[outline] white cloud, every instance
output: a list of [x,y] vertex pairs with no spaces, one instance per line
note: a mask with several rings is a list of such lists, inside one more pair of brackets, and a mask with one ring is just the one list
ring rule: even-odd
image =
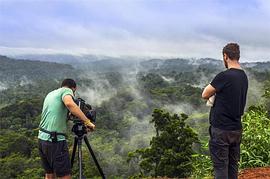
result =
[[270,17],[270,1],[268,0],[257,0],[258,6],[258,7],[265,16],[266,14],[266,16]]
[[[8,18],[0,17],[4,25],[12,27],[16,30],[3,34],[2,40],[0,40],[0,53],[40,53],[48,51],[48,53],[59,53],[84,54],[91,53],[117,56],[118,55],[178,57],[204,57],[221,58],[221,49],[227,43],[232,41],[240,43],[242,51],[242,57],[246,60],[250,60],[255,61],[259,59],[270,60],[270,24],[264,16],[267,12],[269,15],[269,1],[256,0],[257,6],[255,7],[240,1],[227,3],[220,1],[156,1],[119,1],[69,1],[65,4],[61,1],[49,1],[49,3],[32,3],[37,8],[29,12],[28,6],[20,4],[23,8],[22,9],[16,8],[15,14],[21,16],[18,20],[9,14]],[[71,8],[63,12],[62,5],[66,8]],[[39,8],[41,12],[36,15],[32,14],[38,12]],[[27,1],[29,6],[32,1]]]

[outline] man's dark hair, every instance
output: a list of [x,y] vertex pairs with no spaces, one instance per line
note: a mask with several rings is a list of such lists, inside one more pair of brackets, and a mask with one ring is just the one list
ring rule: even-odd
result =
[[64,79],[61,85],[61,87],[64,87],[65,86],[69,88],[76,88],[76,82],[72,79]]
[[226,45],[223,49],[223,52],[222,50],[223,55],[225,54],[232,60],[236,60],[238,61],[240,57],[240,49],[238,44],[236,43],[230,43]]

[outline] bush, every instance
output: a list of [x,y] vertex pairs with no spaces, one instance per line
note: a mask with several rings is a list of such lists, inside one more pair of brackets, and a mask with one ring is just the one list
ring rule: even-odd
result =
[[245,114],[242,121],[243,125],[243,135],[241,147],[241,159],[240,166],[241,168],[254,167],[258,167],[270,165],[270,151],[269,153],[270,145],[270,119],[264,106],[251,106],[248,111]]

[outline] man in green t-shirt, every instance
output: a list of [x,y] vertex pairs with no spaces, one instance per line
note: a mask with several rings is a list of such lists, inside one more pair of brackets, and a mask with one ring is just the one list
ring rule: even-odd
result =
[[49,93],[44,100],[41,118],[39,134],[38,133],[39,145],[39,151],[42,163],[42,165],[46,173],[44,178],[49,179],[55,178],[55,176],[63,179],[67,179],[71,178],[71,166],[69,158],[69,154],[67,145],[65,135],[67,128],[67,115],[69,111],[74,115],[84,122],[85,126],[90,130],[94,130],[95,126],[84,114],[73,100],[74,94],[76,90],[76,84],[74,80],[70,79],[65,79],[62,83],[61,88],[55,90]]

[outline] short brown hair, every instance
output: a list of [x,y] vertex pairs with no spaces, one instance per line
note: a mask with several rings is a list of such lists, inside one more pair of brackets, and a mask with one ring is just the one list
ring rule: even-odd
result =
[[232,60],[236,60],[238,61],[240,57],[240,48],[238,44],[236,43],[228,43],[223,49],[222,54],[223,52],[223,56],[225,54]]
[[64,79],[61,85],[61,87],[64,87],[65,86],[69,88],[76,88],[76,82],[72,79]]

